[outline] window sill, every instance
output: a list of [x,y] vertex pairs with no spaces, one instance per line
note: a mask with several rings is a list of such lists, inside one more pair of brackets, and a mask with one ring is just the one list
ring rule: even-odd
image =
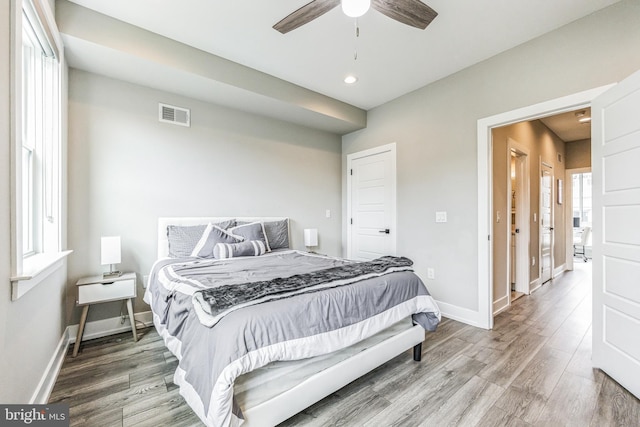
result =
[[21,274],[11,278],[12,297],[12,301],[17,300],[53,273],[63,266],[63,262],[66,257],[74,251],[68,250],[59,252],[47,254],[38,254],[28,258],[23,261],[23,268]]

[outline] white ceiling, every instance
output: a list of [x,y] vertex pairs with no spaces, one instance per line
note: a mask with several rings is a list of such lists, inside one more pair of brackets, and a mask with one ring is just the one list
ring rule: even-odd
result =
[[[70,0],[75,3],[136,26],[260,71],[354,106],[367,110],[414,90],[612,4],[620,0],[430,0],[426,2],[440,14],[426,30],[419,30],[396,22],[372,10],[359,19],[360,37],[356,40],[353,19],[346,17],[338,7],[305,26],[283,35],[271,28],[279,20],[308,2],[304,0],[288,0],[270,1],[246,0],[223,1],[219,0]],[[348,87],[342,80],[350,72],[360,77],[358,83]],[[358,59],[353,59],[357,47]]]

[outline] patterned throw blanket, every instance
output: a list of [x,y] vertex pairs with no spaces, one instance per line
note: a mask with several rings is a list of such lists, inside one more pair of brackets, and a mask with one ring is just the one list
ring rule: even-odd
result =
[[412,261],[404,257],[385,256],[371,261],[359,262],[303,274],[269,280],[223,286],[196,291],[193,296],[194,306],[200,320],[205,326],[212,327],[228,314],[240,308],[285,298],[304,293],[316,292],[321,290],[350,284],[359,281],[399,271],[412,271]]

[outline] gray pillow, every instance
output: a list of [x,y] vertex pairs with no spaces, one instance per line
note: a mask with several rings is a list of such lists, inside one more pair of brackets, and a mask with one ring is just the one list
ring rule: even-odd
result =
[[[188,226],[172,225],[167,226],[168,248],[168,256],[174,258],[190,257],[194,248],[199,241],[207,226],[205,223],[201,225]],[[217,226],[223,229],[235,226],[235,220],[231,220],[218,223],[216,223]]]
[[208,224],[201,237],[190,255],[193,257],[206,258],[214,258],[214,247],[219,243],[237,243],[242,241],[243,239],[233,236],[223,229],[213,224]]
[[285,220],[264,222],[264,227],[268,243],[271,250],[278,249],[289,248],[289,232],[288,219],[283,219]]
[[217,243],[214,247],[213,252],[215,259],[222,259],[245,256],[259,256],[264,254],[266,250],[264,243],[260,240],[250,240],[237,243]]
[[201,237],[207,225],[185,226],[168,225],[167,228],[167,232],[169,251],[169,257],[176,258],[189,257],[193,249]]
[[229,233],[236,237],[240,237],[244,240],[258,240],[263,242],[265,246],[267,252],[271,251],[269,243],[266,237],[264,226],[262,222],[255,222],[241,225],[228,229]]

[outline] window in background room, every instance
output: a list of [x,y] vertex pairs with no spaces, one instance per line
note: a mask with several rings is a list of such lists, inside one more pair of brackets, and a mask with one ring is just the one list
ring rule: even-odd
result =
[[592,227],[592,174],[590,173],[573,174],[573,208],[574,228]]

